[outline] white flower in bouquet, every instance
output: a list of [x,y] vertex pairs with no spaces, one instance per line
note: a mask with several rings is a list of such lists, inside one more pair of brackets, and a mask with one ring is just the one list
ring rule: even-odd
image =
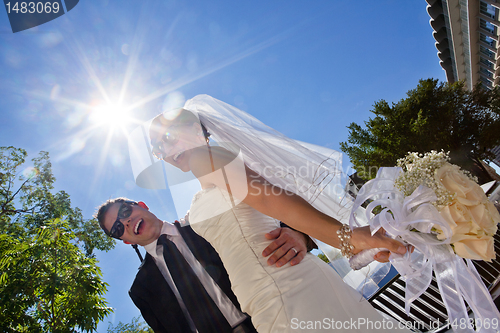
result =
[[[398,167],[378,169],[377,177],[367,182],[360,190],[353,206],[350,217],[350,227],[360,225],[355,212],[364,203],[369,201],[365,214],[373,231],[383,227],[391,237],[402,239],[416,248],[414,252],[403,256],[391,255],[391,262],[405,280],[405,310],[409,315],[411,303],[423,294],[435,276],[440,294],[443,299],[450,322],[469,320],[469,313],[466,306],[466,301],[472,310],[474,318],[484,321],[500,318],[500,314],[480,276],[470,259],[490,260],[495,257],[493,238],[500,220],[500,215],[492,203],[490,203],[475,179],[457,166],[449,163],[449,158],[446,153],[433,151],[425,154],[410,153],[405,158],[398,161]],[[350,264],[358,269],[366,264],[373,257],[372,250],[365,250],[350,259]],[[378,213],[373,212],[380,206],[383,210]],[[475,332],[472,328],[466,332]],[[494,330],[483,330],[488,333]]]
[[[403,170],[403,174],[395,180],[395,185],[408,197],[418,186],[423,185],[431,189],[435,192],[437,199],[433,204],[438,210],[440,214],[448,223],[452,231],[451,244],[456,254],[463,258],[490,261],[495,258],[493,237],[497,230],[497,225],[500,221],[500,215],[495,207],[487,198],[484,192],[477,183],[476,179],[456,165],[450,164],[448,154],[441,152],[432,151],[425,154],[410,153],[403,159],[398,160],[398,164]],[[433,228],[437,235],[438,239],[446,239],[440,227]]]

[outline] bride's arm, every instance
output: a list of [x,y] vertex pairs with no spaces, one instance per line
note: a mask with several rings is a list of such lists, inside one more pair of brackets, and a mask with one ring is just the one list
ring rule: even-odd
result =
[[[261,177],[260,177],[252,170],[247,168],[247,174],[248,194],[243,201],[254,208],[265,214],[281,220],[296,229],[301,231],[335,247],[340,248],[340,243],[337,232],[343,224],[339,221],[319,211],[298,195],[280,188],[271,184]],[[382,230],[372,237],[369,226],[355,229],[352,234],[351,243],[355,248],[353,252],[357,253],[364,249],[379,248],[386,248],[393,252],[403,253],[407,251],[403,245],[397,241],[383,235]],[[375,258],[381,261],[386,261],[386,256],[381,255]]]
[[[212,172],[211,162],[207,162],[208,155],[205,151],[193,155],[190,164],[192,172],[200,181],[202,187],[215,186],[227,190],[227,181],[229,178],[229,189],[232,195],[264,214],[282,221],[293,228],[333,246],[339,248],[340,244],[337,233],[343,223],[319,211],[299,196],[294,193],[273,185],[241,163],[234,163],[236,157],[223,149],[212,149],[212,157],[215,170],[222,170],[231,177],[226,177],[220,172]],[[386,248],[393,252],[403,253],[407,250],[398,242],[385,236],[380,231],[372,237],[369,227],[362,227],[354,230],[352,234],[351,243],[355,248],[355,253],[365,249],[376,248]]]

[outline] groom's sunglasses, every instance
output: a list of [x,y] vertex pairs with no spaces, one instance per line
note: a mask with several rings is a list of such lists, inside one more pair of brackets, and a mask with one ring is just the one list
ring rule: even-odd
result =
[[123,235],[125,227],[123,223],[119,220],[121,219],[125,219],[130,217],[132,213],[133,209],[132,205],[137,205],[137,203],[133,201],[123,201],[118,211],[117,218],[112,227],[108,235],[114,238],[119,239]]

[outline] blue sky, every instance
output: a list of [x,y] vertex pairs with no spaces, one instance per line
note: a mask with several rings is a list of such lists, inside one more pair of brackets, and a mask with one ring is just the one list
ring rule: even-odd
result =
[[[97,206],[108,198],[122,196],[145,201],[159,218],[172,221],[177,217],[167,190],[144,190],[135,185],[129,160],[126,134],[155,115],[172,100],[188,99],[198,94],[208,94],[247,111],[268,125],[293,138],[339,150],[339,142],[347,140],[347,126],[352,122],[361,123],[368,119],[373,103],[378,100],[397,101],[417,85],[419,79],[432,77],[445,81],[445,75],[440,66],[424,1],[349,1],[331,0],[255,1],[103,0],[97,1],[81,0],[75,8],[61,17],[35,28],[12,34],[5,10],[0,13],[0,107],[1,116],[0,144],[25,148],[33,158],[41,149],[50,153],[57,190],[66,190],[71,196],[73,205],[81,208],[89,219]],[[105,332],[109,322],[127,322],[139,313],[127,295],[139,262],[131,247],[119,243],[114,251],[98,254],[105,281],[109,283],[107,299],[116,312],[99,325],[98,332]],[[135,119],[116,127],[96,115],[101,105],[120,103],[129,111],[113,119]]]

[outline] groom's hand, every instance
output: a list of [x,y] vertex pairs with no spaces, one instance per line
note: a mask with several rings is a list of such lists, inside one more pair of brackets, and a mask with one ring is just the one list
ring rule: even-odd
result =
[[267,261],[270,266],[276,264],[277,268],[282,266],[289,262],[292,266],[301,262],[307,252],[307,241],[305,235],[289,228],[278,228],[264,235],[269,240],[274,240],[269,246],[265,248],[262,254],[265,257],[269,256],[272,252],[272,256]]

